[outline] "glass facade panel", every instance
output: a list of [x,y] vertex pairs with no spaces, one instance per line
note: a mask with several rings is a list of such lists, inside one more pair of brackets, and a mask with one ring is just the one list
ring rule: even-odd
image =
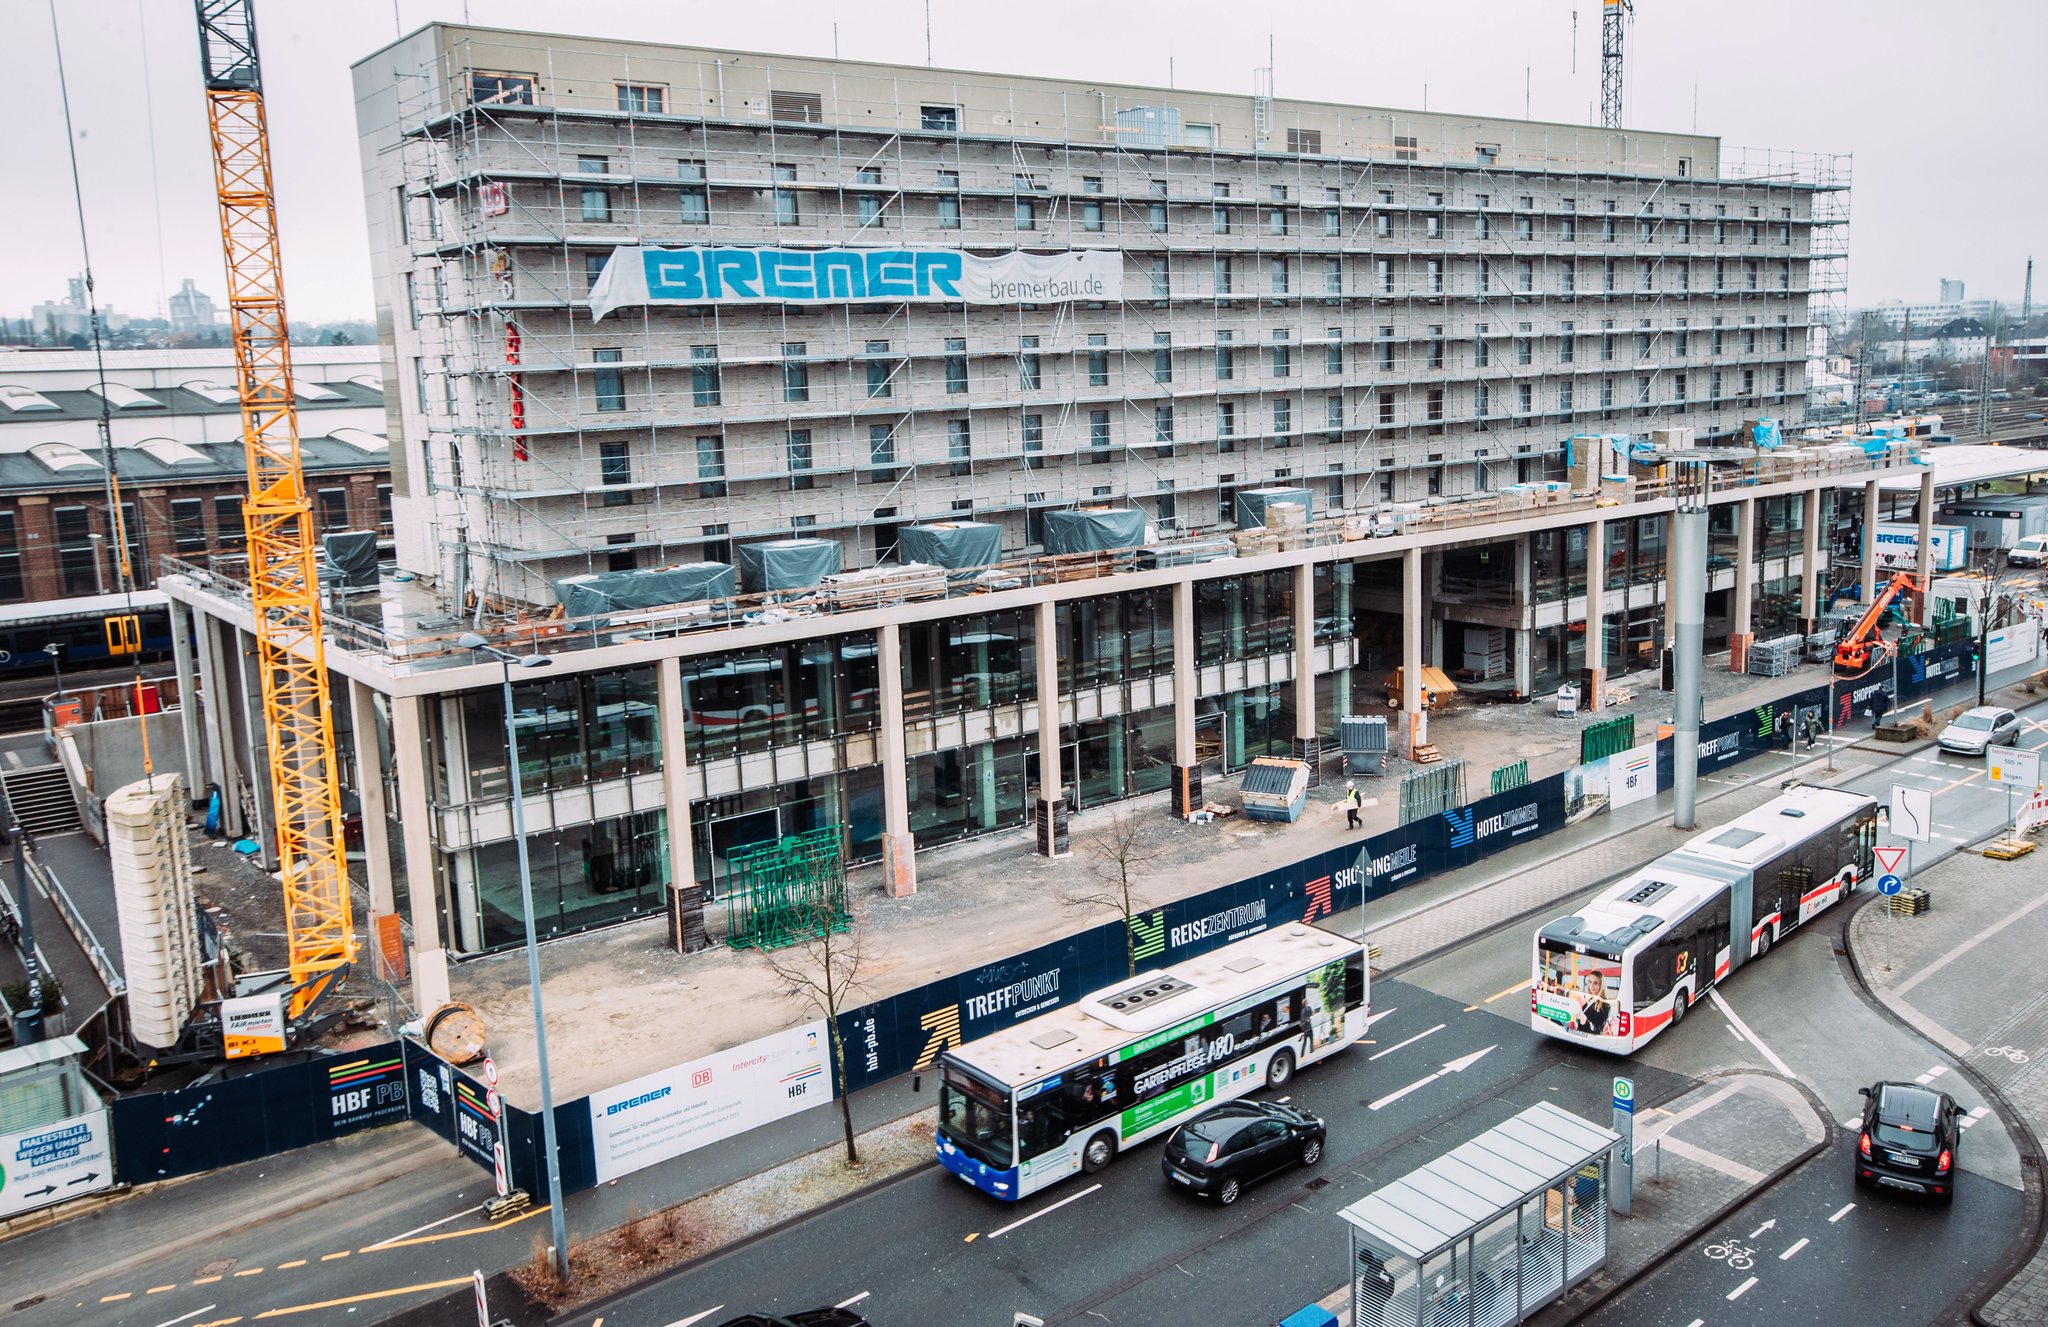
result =
[[681,661],[685,732],[692,760],[763,750],[804,740],[872,729],[877,721],[879,701],[876,645],[872,633],[857,633],[811,642],[690,658]]
[[1292,577],[1287,571],[1278,570],[1196,583],[1196,636],[1198,662],[1203,665],[1289,651],[1293,646]]
[[[605,821],[528,834],[528,849],[537,935],[546,938],[663,910],[668,873],[667,815],[658,808]],[[473,910],[474,924],[457,923],[460,947],[476,952],[523,943],[524,931],[516,844],[510,839],[472,849],[451,869],[464,882],[465,911]]]

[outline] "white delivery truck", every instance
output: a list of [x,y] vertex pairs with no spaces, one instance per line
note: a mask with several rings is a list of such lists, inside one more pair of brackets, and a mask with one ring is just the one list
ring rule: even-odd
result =
[[[1918,526],[1914,523],[1881,523],[1874,528],[1877,565],[1881,567],[1899,570],[1913,570],[1917,564],[1918,548]],[[1932,526],[1931,569],[1937,572],[1961,571],[1968,567],[1968,532],[1963,526]]]

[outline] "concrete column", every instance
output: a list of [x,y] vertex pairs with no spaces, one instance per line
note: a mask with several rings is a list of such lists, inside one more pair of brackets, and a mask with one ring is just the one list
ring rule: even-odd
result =
[[[1701,684],[1708,522],[1704,491],[1686,491],[1670,519],[1668,592],[1672,607],[1674,667],[1674,827],[1682,830],[1695,828],[1699,735],[1702,701]],[[1705,466],[1692,467],[1704,473]]]
[[1047,857],[1065,856],[1070,852],[1061,765],[1061,737],[1056,604],[1047,600],[1036,605],[1035,651],[1038,717],[1040,794],[1036,808],[1036,851]]
[[1292,568],[1293,583],[1294,675],[1295,730],[1293,742],[1293,758],[1306,762],[1309,769],[1309,788],[1319,787],[1321,769],[1319,733],[1316,708],[1315,619],[1313,565],[1304,563]]
[[1428,744],[1427,717],[1422,707],[1422,680],[1424,627],[1427,614],[1427,605],[1422,594],[1422,550],[1416,546],[1404,550],[1402,558],[1402,617],[1401,712],[1405,722],[1402,753],[1412,759],[1417,748]]
[[179,719],[186,773],[186,788],[194,805],[203,805],[206,799],[207,771],[200,734],[198,688],[195,672],[191,622],[188,606],[173,598],[168,604],[178,693]]
[[1929,591],[1931,587],[1933,513],[1935,498],[1935,473],[1931,467],[1923,471],[1919,488],[1916,569],[1920,589],[1917,610],[1919,623],[1923,626],[1931,625],[1933,597]]
[[1596,713],[1604,707],[1605,659],[1604,593],[1606,568],[1605,520],[1596,518],[1586,528],[1586,584],[1581,693],[1581,708]]
[[405,952],[398,939],[395,893],[388,832],[388,816],[383,778],[384,764],[373,688],[351,678],[347,683],[354,742],[355,772],[365,865],[365,877],[370,900],[368,926],[373,972],[382,980],[395,983],[405,978]]
[[238,627],[235,631],[241,693],[241,711],[245,727],[247,765],[256,824],[250,827],[249,836],[259,844],[258,860],[266,871],[277,871],[281,865],[274,832],[274,810],[268,751],[267,717],[265,713],[258,642],[253,636],[243,634]]
[[1352,694],[1354,668],[1344,661],[1356,647],[1353,634],[1354,606],[1353,600],[1356,564],[1349,561],[1333,563],[1334,614],[1338,624],[1339,662],[1335,671],[1332,702],[1334,716],[1339,717],[1355,713]]
[[413,1003],[422,1015],[449,1001],[446,951],[443,947],[439,917],[440,879],[432,829],[432,792],[424,756],[423,703],[420,697],[394,696],[391,702],[392,763],[397,779],[402,846],[406,864],[414,947],[411,955]]
[[1804,494],[1802,569],[1801,578],[1801,634],[1810,634],[1816,630],[1821,608],[1819,596],[1821,592],[1820,571],[1827,549],[1821,538],[1823,489],[1817,487]]
[[1516,536],[1513,546],[1512,603],[1521,623],[1512,631],[1513,667],[1513,683],[1516,696],[1525,701],[1533,699],[1533,654],[1535,639],[1530,623],[1533,615],[1533,549],[1531,537],[1525,534]]
[[222,803],[221,829],[226,836],[239,837],[245,832],[238,794],[238,763],[234,758],[232,713],[219,646],[219,624],[212,618],[201,614],[197,619],[195,636],[200,674],[200,698],[205,714],[204,734],[209,780],[220,792]]
[[1198,696],[1198,674],[1195,641],[1195,594],[1192,580],[1177,581],[1172,588],[1172,675],[1174,718],[1174,762],[1171,773],[1171,811],[1182,817],[1204,806],[1202,778],[1196,745],[1196,711]]
[[903,690],[900,626],[890,621],[878,630],[878,657],[881,702],[879,731],[884,801],[883,856],[885,889],[891,897],[908,897],[916,892],[915,842],[909,826],[907,761],[905,748]]
[[695,952],[710,947],[704,921],[708,889],[695,880],[688,773],[687,740],[679,659],[671,657],[660,660],[657,672],[657,710],[662,758],[662,779],[669,857],[669,879],[666,897],[670,947],[678,952]]
[[1745,498],[1737,504],[1737,551],[1735,559],[1736,580],[1733,592],[1733,617],[1731,633],[1731,672],[1746,673],[1748,648],[1753,639],[1752,624],[1753,592],[1757,574],[1755,559],[1756,511],[1754,498]]
[[1877,579],[1876,530],[1880,517],[1880,482],[1874,479],[1867,482],[1864,489],[1862,520],[1860,531],[1860,564],[1859,568],[1860,604],[1865,610],[1875,600]]

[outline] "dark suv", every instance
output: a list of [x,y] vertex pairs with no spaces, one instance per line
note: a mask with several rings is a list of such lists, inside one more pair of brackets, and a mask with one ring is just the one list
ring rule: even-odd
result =
[[1320,1160],[1327,1136],[1324,1120],[1276,1102],[1240,1099],[1203,1112],[1171,1133],[1162,1155],[1162,1166],[1168,1182],[1194,1193],[1212,1197],[1225,1206],[1235,1202],[1246,1185],[1293,1164],[1314,1165]]
[[1857,1182],[1930,1195],[1943,1204],[1951,1203],[1956,1185],[1961,1109],[1949,1095],[1914,1083],[1882,1082],[1859,1091],[1867,1099],[1857,1143],[1855,1174]]

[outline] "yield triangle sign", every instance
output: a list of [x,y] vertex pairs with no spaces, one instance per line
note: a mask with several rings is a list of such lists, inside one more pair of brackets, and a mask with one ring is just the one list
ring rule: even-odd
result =
[[1875,849],[1876,858],[1885,874],[1896,874],[1899,866],[1906,854],[1905,847],[1879,847]]

